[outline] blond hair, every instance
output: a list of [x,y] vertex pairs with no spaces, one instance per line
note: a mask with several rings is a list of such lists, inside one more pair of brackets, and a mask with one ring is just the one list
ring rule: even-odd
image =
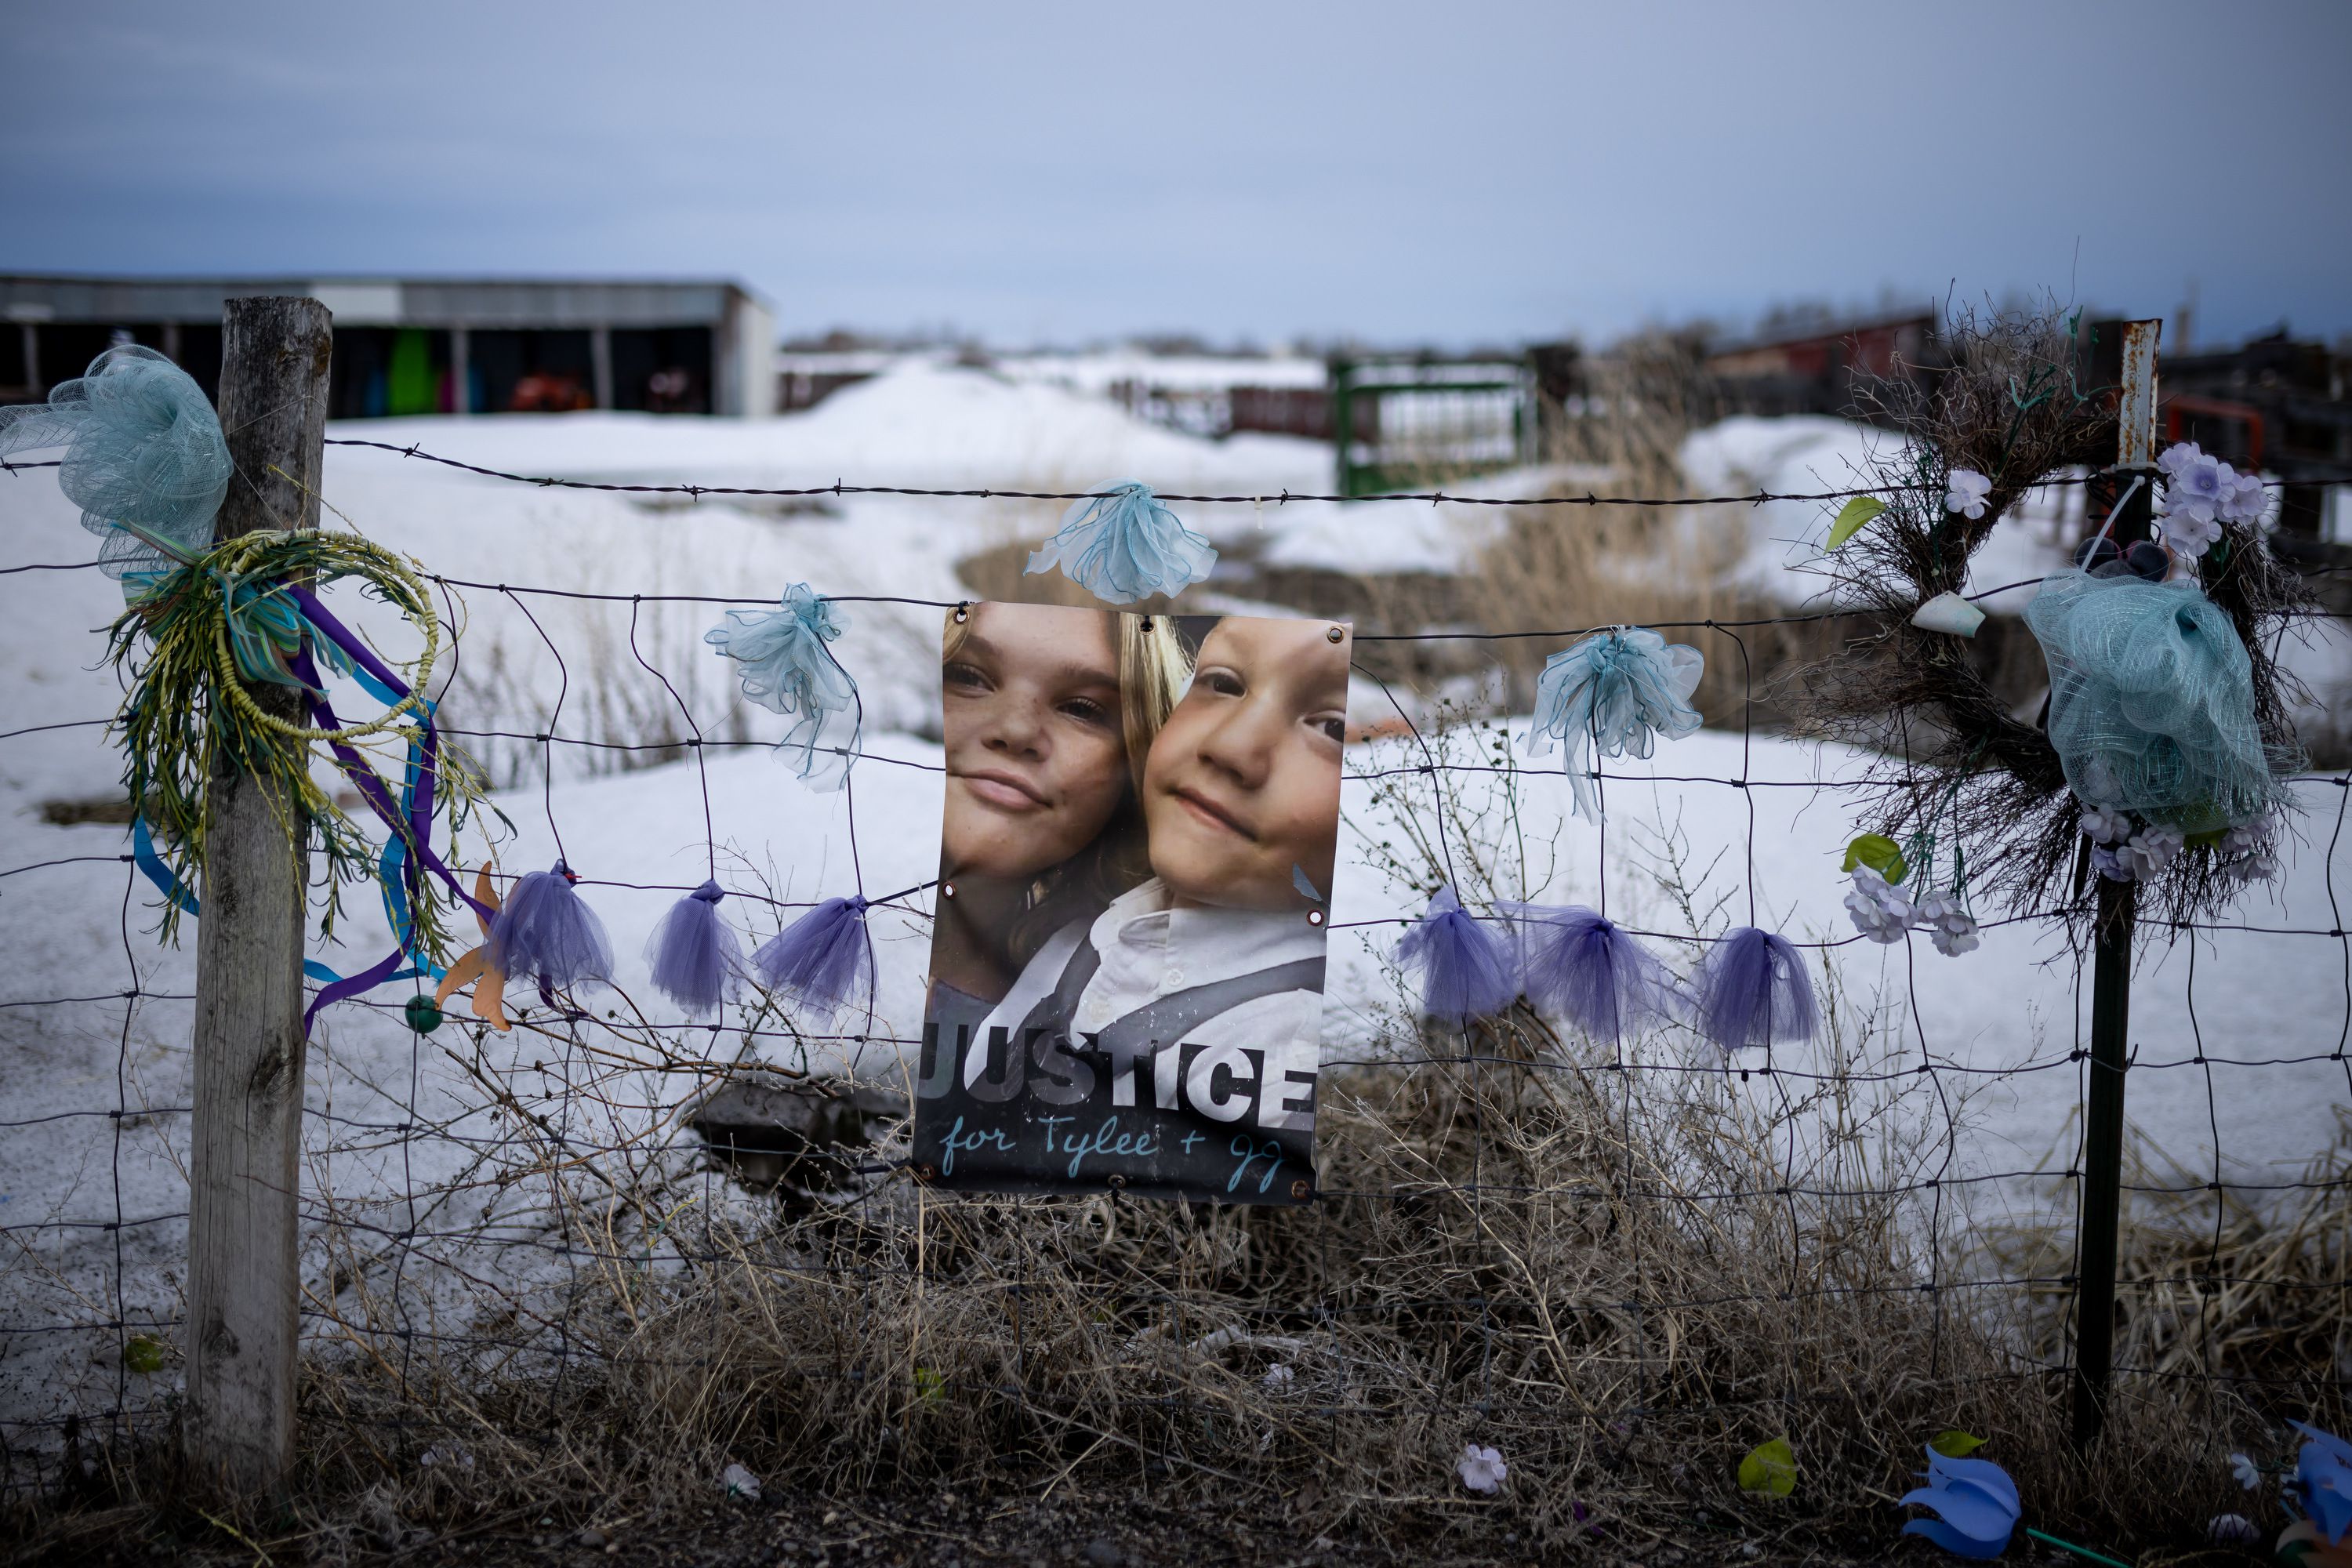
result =
[[[1040,876],[1028,890],[1027,907],[1007,935],[1007,952],[1015,968],[1024,963],[1051,935],[1071,921],[1100,911],[1113,898],[1151,876],[1141,803],[1144,772],[1150,748],[1191,680],[1192,662],[1171,616],[1093,611],[1108,619],[1118,683],[1121,733],[1129,783],[1111,817],[1090,845]],[[943,630],[942,661],[956,658],[971,633],[971,620],[950,613]]]

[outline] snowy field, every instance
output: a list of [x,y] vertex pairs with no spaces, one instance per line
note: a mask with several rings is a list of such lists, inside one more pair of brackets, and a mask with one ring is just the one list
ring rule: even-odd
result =
[[[97,727],[120,697],[99,631],[121,607],[117,588],[92,571],[0,576],[0,1420],[47,1414],[75,1389],[103,1398],[120,1372],[79,1337],[24,1331],[112,1320],[172,1318],[183,1251],[192,941],[171,952],[152,939],[156,897],[125,862],[121,826],[47,823],[43,805],[116,794],[120,764]],[[1069,489],[1131,475],[1161,488],[1260,494],[1328,487],[1328,448],[1270,436],[1209,443],[1153,427],[1066,386],[916,362],[789,418],[754,424],[607,415],[417,420],[335,426],[331,435],[383,439],[503,469],[612,479],[780,486],[854,482]],[[772,740],[783,721],[737,702],[724,664],[699,643],[719,606],[509,595],[466,588],[453,727],[518,732],[478,740],[516,834],[497,850],[507,869],[541,868],[562,848],[613,931],[623,988],[643,994],[645,936],[677,892],[704,876],[703,771],[692,761],[619,773],[612,752],[529,737],[670,739],[685,731],[656,667],[705,734]],[[330,447],[323,494],[353,525],[452,578],[574,592],[774,598],[795,581],[829,594],[955,601],[961,557],[1049,531],[1056,506],[849,496],[811,507],[666,501],[498,483],[373,450]],[[2279,884],[2250,894],[2239,930],[2150,943],[2134,989],[2130,1112],[2139,1138],[2202,1173],[2220,1154],[2238,1180],[2281,1180],[2331,1141],[2347,1105],[2347,954],[2337,901],[2352,890],[2352,849],[2337,832],[2348,793],[2323,781],[2301,786],[2300,841]],[[1567,820],[1563,782],[1529,780],[1527,836],[1559,851],[1539,897],[1591,900],[1605,852],[1613,912],[1648,930],[1680,929],[1645,878],[1642,841],[1676,825],[1741,922],[1751,887],[1759,923],[1815,940],[1849,937],[1835,856],[1858,827],[1834,784],[1858,771],[1853,756],[1770,739],[1702,732],[1611,783],[1609,834]],[[861,683],[870,752],[845,795],[810,795],[761,748],[712,752],[706,773],[724,879],[790,900],[919,885],[934,875],[940,805],[936,719],[938,609],[856,603],[838,655]],[[2057,932],[2023,923],[1992,929],[1971,956],[1852,942],[1821,954],[1848,1001],[1875,1011],[1899,1058],[1965,1069],[1959,1172],[2008,1172],[2068,1159],[2088,995]],[[1492,521],[1442,508],[1188,507],[1192,526],[1274,560],[1352,570],[1458,570]],[[310,1073],[316,1127],[392,1124],[463,1108],[473,1091],[442,1054],[461,1030],[418,1042],[390,1016],[346,1007],[322,1020]],[[1696,439],[1688,466],[1700,487],[1834,488],[1865,435],[1830,420],[1738,421]],[[1390,995],[1381,957],[1408,901],[1361,862],[1361,838],[1342,837],[1326,1048],[1361,1042]],[[1,566],[88,561],[93,546],[47,471],[0,479]],[[875,1035],[916,1034],[929,935],[917,917],[877,916],[883,977]],[[1769,572],[1821,532],[1821,508],[1757,508],[1747,572]],[[428,1188],[452,1149],[338,1167],[340,1194]],[[1981,586],[2046,571],[2057,535],[2030,517],[2002,525]],[[361,910],[340,961],[361,964],[383,950],[382,921]],[[740,899],[721,906],[756,942],[775,929],[767,909]],[[1368,784],[1349,785],[1349,832],[1379,830]],[[1397,762],[1396,742],[1350,748],[1358,773]],[[1642,781],[1647,773],[1750,779],[1755,786]],[[520,1036],[490,1045],[523,1070],[534,1047]],[[657,1088],[673,1108],[695,1089],[674,1078]],[[2022,1201],[2023,1187],[1985,1189],[1987,1202]]]

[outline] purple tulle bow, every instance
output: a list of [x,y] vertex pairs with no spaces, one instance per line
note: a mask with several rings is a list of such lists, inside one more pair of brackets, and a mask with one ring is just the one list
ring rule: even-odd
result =
[[527,873],[511,889],[491,926],[487,944],[488,964],[509,978],[527,977],[538,981],[543,989],[567,986],[588,980],[610,983],[614,953],[603,922],[575,891],[576,878],[560,858],[550,871]]
[[769,989],[784,992],[812,1008],[835,1010],[862,990],[870,994],[874,982],[874,958],[866,920],[868,902],[862,896],[824,900],[758,949],[753,958],[761,978]]
[[1735,929],[1712,945],[1698,975],[1698,1021],[1701,1033],[1727,1052],[1752,1046],[1804,1042],[1813,1038],[1818,1020],[1810,976],[1800,952],[1784,938],[1750,926]]
[[725,895],[713,879],[673,904],[656,928],[645,950],[654,986],[692,1016],[714,1012],[739,989],[744,962],[740,943],[735,932],[719,916],[716,906]]
[[1423,918],[1397,943],[1396,957],[1403,967],[1419,972],[1423,1014],[1438,1021],[1460,1025],[1472,1018],[1500,1012],[1514,1001],[1519,991],[1509,945],[1493,927],[1465,911],[1450,884],[1433,894]]
[[1518,938],[1520,987],[1539,1011],[1564,1018],[1596,1041],[1612,1045],[1668,1017],[1675,995],[1673,982],[1661,962],[1618,925],[1588,907],[1507,903],[1496,907],[1511,918]]

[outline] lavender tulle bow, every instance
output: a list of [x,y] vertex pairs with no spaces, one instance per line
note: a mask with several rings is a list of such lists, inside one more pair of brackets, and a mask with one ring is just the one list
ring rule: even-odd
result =
[[1511,918],[1517,938],[1521,989],[1539,1011],[1566,1019],[1594,1040],[1612,1045],[1668,1018],[1675,999],[1675,984],[1661,962],[1622,928],[1588,907],[1506,903],[1496,907]]
[[1812,1039],[1819,1021],[1809,973],[1800,953],[1785,938],[1751,926],[1732,930],[1712,946],[1699,970],[1697,1015],[1700,1032],[1727,1053],[1747,1047],[1804,1042]]
[[819,903],[757,950],[753,961],[765,984],[822,1012],[836,1009],[861,991],[871,993],[875,974],[873,952],[866,918],[868,902],[862,897],[832,898]]
[[1570,780],[1576,814],[1595,822],[1604,819],[1591,776],[1600,756],[1651,756],[1657,733],[1677,740],[1699,729],[1702,719],[1689,700],[1704,671],[1704,658],[1696,647],[1667,644],[1658,633],[1635,626],[1606,631],[1551,656],[1538,679],[1536,712],[1524,749],[1530,757],[1547,754],[1555,740],[1565,743],[1564,766]]
[[745,961],[739,938],[719,915],[716,908],[724,894],[713,879],[677,901],[656,926],[646,948],[654,985],[692,1016],[714,1012],[739,989]]
[[1044,574],[1059,565],[1066,576],[1107,602],[1124,605],[1157,594],[1172,595],[1207,576],[1218,555],[1206,538],[1189,530],[1142,482],[1131,479],[1116,481],[1074,504],[1066,511],[1060,530],[1029,558],[1025,574]]
[[1395,952],[1401,966],[1419,973],[1423,1014],[1433,1019],[1459,1026],[1472,1018],[1501,1012],[1517,997],[1519,989],[1508,942],[1490,925],[1465,911],[1450,884],[1434,893],[1422,920],[1404,934]]
[[814,790],[831,791],[843,786],[857,749],[861,727],[856,685],[826,646],[845,629],[830,603],[803,584],[794,584],[774,611],[729,610],[727,623],[706,633],[704,641],[741,664],[740,678],[745,699],[778,713],[798,718],[776,750],[795,763],[796,774]]
[[560,858],[550,871],[528,873],[518,880],[499,909],[488,932],[486,955],[490,966],[509,978],[526,977],[538,981],[543,991],[589,981],[610,983],[614,953],[604,924],[575,890],[577,879]]

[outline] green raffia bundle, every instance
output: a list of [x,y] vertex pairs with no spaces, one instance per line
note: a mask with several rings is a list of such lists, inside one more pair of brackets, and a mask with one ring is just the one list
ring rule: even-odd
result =
[[[365,766],[367,752],[397,747],[404,758],[388,775],[415,785],[430,772],[434,811],[459,827],[482,793],[476,771],[432,733],[422,695],[439,647],[440,626],[421,577],[396,554],[357,536],[312,531],[270,531],[242,535],[169,571],[143,577],[129,606],[110,628],[110,656],[130,680],[118,723],[129,794],[159,838],[158,851],[171,873],[185,886],[198,886],[205,858],[205,798],[212,779],[236,771],[255,776],[290,842],[308,843],[324,855],[330,874],[322,932],[331,936],[344,883],[379,879],[380,850],[312,774],[312,746],[329,744],[346,772]],[[342,648],[310,623],[318,606],[292,584],[353,580],[420,628],[425,645],[380,717],[346,725],[331,721],[311,655],[349,674],[356,648]],[[410,949],[439,961],[449,943],[439,903],[416,877]],[[258,702],[248,683],[287,687],[303,694],[319,727],[283,719]],[[395,834],[413,862],[428,858],[404,825]],[[163,934],[175,938],[180,904],[166,902]],[[365,795],[372,781],[352,773]]]

